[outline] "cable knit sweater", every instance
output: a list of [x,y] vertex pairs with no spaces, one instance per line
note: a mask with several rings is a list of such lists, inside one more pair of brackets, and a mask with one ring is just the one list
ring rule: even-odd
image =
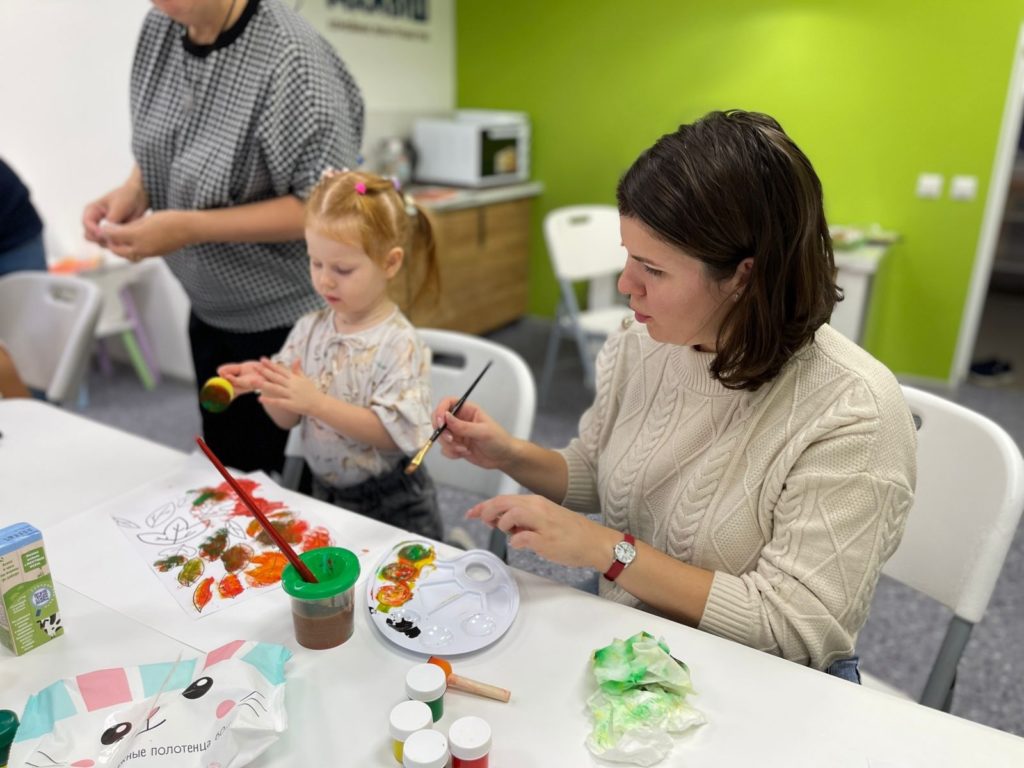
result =
[[[626,532],[682,561],[713,571],[714,579],[699,628],[819,669],[852,654],[856,637],[865,620],[881,568],[899,542],[912,501],[916,472],[916,432],[897,380],[881,363],[826,324],[774,379],[754,392],[729,390],[709,376],[713,353],[653,341],[643,325],[633,324],[607,341],[598,359],[596,400],[580,421],[579,436],[561,451],[568,465],[569,481],[564,505],[580,512],[601,512],[607,526]],[[602,580],[601,595],[643,609],[641,602],[616,584]]]

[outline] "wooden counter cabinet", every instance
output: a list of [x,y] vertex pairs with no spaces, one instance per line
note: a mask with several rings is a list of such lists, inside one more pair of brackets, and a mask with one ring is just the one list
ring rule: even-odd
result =
[[525,315],[527,302],[531,199],[525,198],[452,210],[426,209],[434,230],[441,289],[435,301],[426,295],[415,304],[411,303],[422,280],[422,271],[415,263],[408,263],[392,283],[390,291],[392,297],[416,326],[454,330],[474,334],[486,334]]

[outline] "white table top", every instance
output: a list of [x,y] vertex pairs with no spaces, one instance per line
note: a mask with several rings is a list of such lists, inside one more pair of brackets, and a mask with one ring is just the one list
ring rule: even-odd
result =
[[[986,766],[1024,765],[1024,739],[845,682],[661,618],[606,601],[531,574],[513,570],[521,595],[520,612],[510,631],[494,646],[453,661],[456,672],[511,689],[512,702],[504,704],[452,691],[446,695],[442,732],[457,717],[473,713],[489,721],[495,735],[490,764],[510,768],[596,765],[582,744],[590,728],[584,702],[592,688],[587,660],[595,648],[643,630],[664,638],[676,656],[689,663],[698,695],[693,702],[707,715],[708,724],[679,739],[665,764],[691,767],[748,765],[771,766],[927,767],[975,765],[983,754]],[[386,725],[389,708],[403,698],[402,680],[414,657],[382,639],[361,612],[351,641],[338,648],[316,652],[301,648],[291,640],[286,597],[281,594],[261,596],[268,617],[265,636],[251,638],[288,644],[295,654],[288,668],[289,731],[252,765],[256,768],[303,765],[393,766]],[[188,457],[35,401],[0,401],[0,525],[24,519],[56,534],[57,524],[183,463]],[[170,660],[188,646],[78,593],[74,586],[57,581],[66,636],[17,659],[0,648],[0,705],[19,710],[28,694],[60,678],[104,667]],[[396,531],[380,525],[382,542]],[[366,526],[365,517],[339,523]],[[50,556],[55,574],[61,566]]]
[[867,244],[852,248],[838,248],[834,250],[834,261],[837,268],[844,271],[872,275],[878,270],[881,262],[888,250],[888,246],[882,245]]
[[36,401],[8,399],[0,401],[0,499],[0,527],[24,520],[41,529],[84,511],[100,502],[173,470],[187,460],[189,455]]

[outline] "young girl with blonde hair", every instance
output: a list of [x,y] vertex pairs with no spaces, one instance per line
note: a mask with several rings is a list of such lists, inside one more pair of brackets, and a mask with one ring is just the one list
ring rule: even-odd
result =
[[283,430],[300,424],[302,452],[313,474],[313,496],[422,535],[440,539],[442,533],[435,488],[424,468],[408,476],[404,466],[431,434],[430,353],[405,315],[389,297],[388,286],[404,266],[419,289],[417,296],[436,286],[437,270],[431,225],[426,216],[387,179],[358,171],[327,172],[306,203],[306,235],[312,285],[328,306],[300,318],[275,358],[225,364],[217,370],[241,393],[255,391],[268,416]]

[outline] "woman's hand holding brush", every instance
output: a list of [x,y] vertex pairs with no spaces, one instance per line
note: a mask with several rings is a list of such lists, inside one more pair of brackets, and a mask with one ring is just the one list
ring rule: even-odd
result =
[[549,499],[561,501],[565,496],[568,480],[567,464],[559,453],[511,435],[475,403],[467,401],[471,389],[461,398],[445,397],[434,411],[432,422],[436,427],[434,435],[412,461],[405,472],[414,471],[435,439],[440,443],[444,455],[450,459],[464,459],[477,466],[487,469],[499,469],[529,489]]
[[[439,421],[435,418],[436,428],[427,441],[407,465],[405,469],[405,474],[412,474],[418,469],[434,442],[448,429],[448,425],[444,420]],[[457,414],[466,402],[469,396],[491,366],[493,362],[489,360],[461,397],[453,401],[449,399],[444,400],[447,404],[446,411],[452,415]]]
[[444,455],[451,459],[464,459],[477,466],[487,469],[499,469],[533,492],[556,502],[564,500],[568,482],[568,469],[565,461],[559,453],[511,435],[481,408],[472,402],[466,402],[454,415],[447,410],[455,400],[449,397],[441,401],[434,413],[434,424],[445,424],[446,428],[438,439]]
[[473,402],[465,402],[456,415],[449,411],[457,399],[449,396],[441,401],[434,413],[433,422],[436,427],[447,425],[438,441],[445,456],[454,459],[462,458],[477,466],[489,469],[502,468],[513,458],[514,439],[482,409]]

